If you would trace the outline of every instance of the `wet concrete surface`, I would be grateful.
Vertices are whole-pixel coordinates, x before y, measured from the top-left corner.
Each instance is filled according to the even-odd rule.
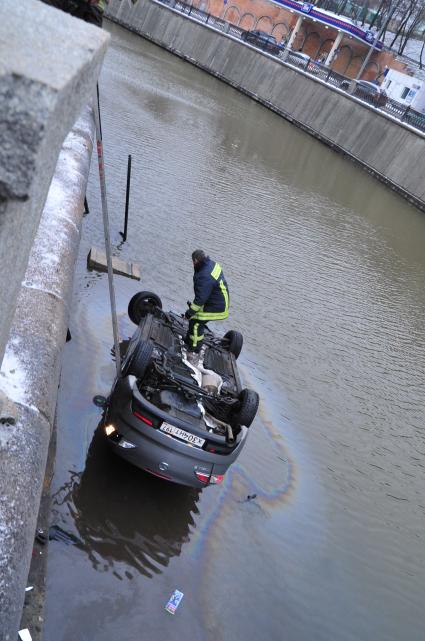
[[[130,467],[107,452],[96,428],[102,413],[92,402],[94,394],[107,394],[113,379],[112,338],[106,276],[86,272],[85,260],[91,245],[103,246],[97,169],[93,165],[88,194],[90,213],[85,220],[71,324],[72,341],[65,348],[58,412],[58,445],[51,520],[74,536],[73,542],[51,541],[49,548],[45,641],[131,640],[208,641],[400,640],[423,641],[424,522],[424,404],[425,217],[364,173],[259,105],[169,54],[118,27],[108,26],[113,38],[100,83],[113,253],[142,264],[142,284],[116,277],[121,338],[133,332],[125,310],[131,295],[142,288],[158,292],[165,307],[183,311],[192,291],[190,252],[199,245],[221,262],[231,289],[231,318],[219,327],[240,329],[246,338],[239,367],[247,384],[257,389],[263,399],[246,447],[221,486],[198,491],[171,485]],[[134,156],[128,242],[121,247],[127,154]],[[163,608],[176,587],[185,595],[174,617]]]
[[[54,428],[50,442],[42,493],[37,521],[36,534],[33,546],[30,568],[27,580],[27,587],[21,621],[19,629],[29,629],[33,641],[41,641],[43,636],[44,622],[44,611],[46,592],[46,582],[48,551],[48,535],[51,507],[51,485],[54,469],[56,446],[56,428]]]

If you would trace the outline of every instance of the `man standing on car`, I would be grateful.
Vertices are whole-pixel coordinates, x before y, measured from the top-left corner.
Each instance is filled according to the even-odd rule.
[[[189,319],[189,328],[185,340],[191,352],[199,352],[202,346],[204,335],[204,328],[208,321],[222,320],[228,317],[229,309],[229,290],[221,266],[206,255],[203,250],[197,249],[192,254],[192,260],[194,268],[194,299],[185,313],[185,318]]]

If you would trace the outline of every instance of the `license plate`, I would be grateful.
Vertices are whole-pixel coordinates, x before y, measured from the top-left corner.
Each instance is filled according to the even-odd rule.
[[[185,431],[180,428],[164,422],[160,427],[160,430],[184,441],[188,443],[197,447],[201,448],[205,442],[205,440],[197,436]]]

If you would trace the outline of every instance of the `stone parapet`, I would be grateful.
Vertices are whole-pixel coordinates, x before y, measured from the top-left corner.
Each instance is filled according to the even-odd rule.
[[[3,0],[0,4],[0,266],[0,287],[3,302],[0,306],[0,364],[2,359],[15,309],[16,301],[28,262],[28,257],[39,223],[41,214],[61,146],[63,141],[95,90],[96,83],[109,38],[107,33],[35,0]]]
[[[61,353],[66,339],[75,263],[78,253],[86,187],[93,144],[94,124],[92,110],[87,108],[65,140],[59,157],[18,299],[15,315],[0,374],[0,388],[14,403],[16,413],[9,422],[0,423],[0,640],[16,641],[32,550],[50,437],[53,425],[61,365]]]

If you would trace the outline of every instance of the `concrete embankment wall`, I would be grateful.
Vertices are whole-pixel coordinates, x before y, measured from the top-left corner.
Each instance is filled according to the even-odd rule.
[[[67,332],[75,264],[78,253],[85,194],[93,145],[94,125],[92,110],[87,107],[63,143],[38,230],[32,248],[27,269],[18,298],[16,310],[0,374],[0,385],[16,407],[16,420],[11,424],[0,424],[0,639],[15,641],[23,604],[50,438],[53,427],[61,366],[61,355]]]
[[[367,108],[337,89],[332,89],[320,81],[316,81],[264,54],[239,42],[235,39],[201,24],[151,0],[139,0],[135,5],[117,0],[111,0],[107,14],[110,19],[161,46],[219,78],[265,105],[325,143],[358,163],[419,207],[425,211],[425,145],[425,136],[401,125],[385,115]]]
[[[92,152],[94,123],[92,109],[86,107],[95,94],[96,84],[109,39],[108,33],[34,0],[1,0],[0,8],[0,288],[2,295],[0,307],[0,641],[16,641],[33,546],[49,443],[54,420],[62,352],[66,337],[75,261],[78,250],[85,192]]]

